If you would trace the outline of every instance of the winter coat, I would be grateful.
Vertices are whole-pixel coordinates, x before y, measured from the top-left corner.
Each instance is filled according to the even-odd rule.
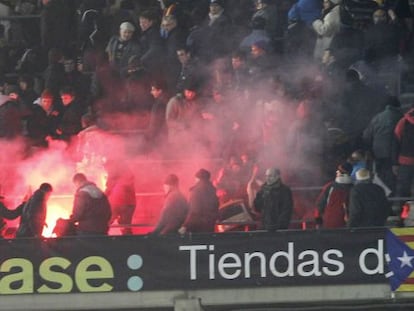
[[[334,37],[340,30],[340,7],[341,6],[337,5],[331,9],[331,11],[324,16],[323,19],[318,19],[312,22],[312,26],[318,36],[316,42],[314,53],[314,58],[321,61],[324,51],[329,48],[332,41]]]
[[[161,235],[177,233],[179,228],[181,227],[186,218],[189,208],[188,202],[184,196],[181,192],[177,190],[173,190],[167,194],[161,214],[157,224],[153,232],[152,233]]]
[[[370,182],[360,182],[353,187],[350,194],[349,216],[348,227],[361,227],[384,226],[391,211],[389,201],[388,201],[383,189],[379,186]]]
[[[399,120],[403,117],[403,115],[400,108],[388,105],[384,111],[376,115],[371,121],[367,128],[364,130],[363,137],[364,140],[367,145],[371,146],[375,158],[380,159],[390,159],[392,154],[392,144],[394,137],[394,129]]]
[[[270,231],[281,229],[287,229],[291,219],[293,208],[293,199],[291,189],[282,183],[277,183],[269,185],[265,183],[256,195],[254,202],[254,206],[257,211],[262,213],[262,218],[263,228]]]
[[[189,204],[189,211],[186,219],[183,225],[189,232],[214,232],[216,221],[218,217],[218,212],[219,204],[215,188],[210,181],[200,180],[197,184],[190,189]]]
[[[119,73],[127,70],[128,64],[129,59],[133,56],[139,57],[141,54],[141,49],[138,43],[133,38],[126,42],[122,42],[126,45],[119,60],[116,60],[115,57],[119,40],[119,36],[114,36],[110,38],[110,39],[106,47],[105,51],[108,55],[109,63],[115,68],[117,68]]]
[[[43,228],[45,224],[47,208],[46,201],[46,193],[40,190],[36,190],[27,202],[23,205],[19,226],[16,233],[16,237],[38,237],[42,235]]]
[[[130,206],[135,207],[136,203],[135,189],[134,180],[134,175],[126,169],[119,168],[120,171],[114,172],[109,172],[106,185],[106,190],[105,192],[111,205],[112,209],[116,209],[121,207]]]
[[[321,13],[322,7],[322,2],[319,0],[298,0],[290,9],[288,12],[288,17],[289,21],[299,21],[303,22],[310,27],[315,20],[319,18]]]
[[[406,165],[414,165],[414,146],[413,142],[414,134],[414,109],[410,109],[404,116],[397,124],[394,130],[395,138],[396,138],[395,143],[393,147],[393,161],[395,164]]]
[[[164,45],[162,39],[160,35],[159,28],[155,27],[151,27],[144,31],[141,35],[139,42],[141,46],[142,50],[141,59],[140,57],[141,62],[144,67],[149,73],[153,75],[158,73],[164,65],[165,60]]]
[[[335,181],[330,182],[325,185],[322,190],[316,202],[317,208],[317,217],[321,217],[323,220],[323,228],[341,228],[346,226],[345,218],[347,209],[349,204],[349,197],[351,189],[353,185],[350,176],[342,176],[336,178]]]
[[[75,196],[72,214],[70,218],[72,222],[78,223],[78,231],[83,232],[99,234],[107,234],[109,221],[111,217],[111,208],[108,200],[105,194],[94,184],[90,182],[86,182],[77,189]]]

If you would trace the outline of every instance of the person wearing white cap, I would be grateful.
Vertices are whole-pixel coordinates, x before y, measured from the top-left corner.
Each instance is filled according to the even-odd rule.
[[[107,53],[109,62],[111,66],[115,69],[122,75],[126,73],[128,65],[128,61],[132,56],[141,54],[141,50],[138,43],[133,36],[135,31],[135,26],[131,23],[126,21],[120,24],[119,35],[112,36],[107,45],[105,51]]]
[[[372,183],[371,172],[365,168],[361,168],[356,173],[356,183],[352,189],[350,195],[350,197],[348,227],[369,227],[384,226],[391,211],[391,206],[387,198],[383,189],[379,185]]]

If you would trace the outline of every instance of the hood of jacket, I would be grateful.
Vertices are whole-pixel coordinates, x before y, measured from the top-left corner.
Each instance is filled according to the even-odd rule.
[[[78,190],[78,192],[86,192],[88,195],[94,199],[98,199],[103,197],[104,193],[93,183],[88,182],[80,187]]]
[[[414,108],[413,108],[409,110],[404,116],[405,119],[412,124],[414,124]]]

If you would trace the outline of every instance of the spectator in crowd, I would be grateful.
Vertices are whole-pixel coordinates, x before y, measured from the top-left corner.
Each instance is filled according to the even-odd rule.
[[[397,56],[399,55],[402,35],[398,25],[394,24],[388,22],[387,12],[383,9],[379,8],[373,13],[372,20],[373,22],[364,33],[364,49],[369,50],[374,54],[377,66],[386,65],[384,62],[391,64],[394,66],[396,65]]]
[[[369,170],[362,168],[356,172],[356,183],[352,189],[350,195],[348,227],[363,227],[384,226],[391,211],[389,202],[382,188],[372,182],[371,174]]]
[[[256,17],[251,21],[251,25],[252,31],[247,36],[243,38],[239,46],[241,50],[248,52],[250,51],[251,47],[255,42],[262,41],[266,42],[270,47],[270,42],[271,40],[268,34],[265,30],[266,20],[262,17]]]
[[[24,205],[21,211],[21,216],[19,226],[16,233],[16,238],[27,237],[41,237],[45,223],[47,212],[47,203],[50,196],[53,190],[52,186],[48,183],[42,183],[40,186],[33,194]]]
[[[59,93],[65,82],[65,74],[63,62],[64,60],[63,53],[60,49],[52,48],[48,53],[48,65],[43,74],[44,84],[44,89],[48,89],[53,95],[55,100],[55,106],[58,106]]]
[[[215,224],[217,220],[219,204],[215,189],[210,180],[211,173],[205,169],[201,169],[195,174],[196,180],[196,184],[190,189],[189,202],[189,209],[188,214],[183,224],[179,230],[180,235],[188,232],[215,232]]]
[[[337,167],[336,176],[334,180],[327,183],[323,188],[316,201],[315,221],[318,226],[325,228],[342,228],[346,226],[347,216],[348,218],[347,212],[349,205],[349,196],[353,183],[350,175],[352,171],[352,166],[349,162],[344,162]]]
[[[9,139],[14,139],[18,137],[22,137],[23,133],[23,120],[26,116],[25,112],[22,108],[20,101],[14,100],[8,100],[0,106],[0,138]]]
[[[261,214],[262,222],[262,228],[268,231],[273,231],[288,228],[292,216],[293,208],[293,199],[290,187],[284,184],[281,179],[280,170],[276,168],[268,168],[265,173],[266,181],[261,187],[254,200],[254,209]]]
[[[270,52],[270,46],[268,42],[263,40],[261,40],[253,43],[250,48],[250,56],[248,64],[249,68],[249,73],[252,77],[252,80],[255,81],[260,82],[267,79],[272,72],[277,66],[276,60]]]
[[[111,207],[107,197],[103,191],[99,189],[96,185],[88,180],[85,175],[81,173],[78,173],[73,176],[73,182],[77,190],[76,191],[73,206],[72,213],[70,217],[70,221],[77,225],[77,235],[81,236],[100,235],[107,235],[109,227],[109,222],[111,218]]]
[[[51,48],[56,48],[63,49],[71,43],[74,37],[71,32],[75,28],[70,26],[72,16],[71,15],[72,12],[69,8],[68,3],[63,0],[42,0],[43,6],[40,15],[40,23],[41,45],[46,54]]]
[[[81,119],[86,110],[84,103],[81,103],[78,99],[73,88],[71,87],[63,87],[60,92],[63,106],[60,115],[58,125],[56,131],[58,138],[69,142],[71,138],[76,135],[82,130]]]
[[[164,36],[163,37],[165,43],[166,55],[166,66],[165,75],[169,92],[170,91],[175,91],[176,84],[180,73],[181,64],[177,57],[177,50],[185,45],[186,34],[184,30],[178,26],[177,18],[173,15],[167,15],[162,18],[161,27],[163,31]]]
[[[154,99],[151,110],[150,120],[148,128],[146,134],[146,138],[153,146],[162,147],[166,142],[167,137],[166,114],[166,110],[167,104],[169,99],[166,86],[162,81],[153,81],[151,84],[151,88],[150,92]]]
[[[141,51],[140,46],[134,37],[135,27],[132,23],[128,22],[122,22],[119,27],[119,35],[113,36],[110,39],[107,45],[105,50],[108,56],[109,64],[118,75],[125,76],[127,69],[129,59],[133,56],[141,56]]]
[[[393,170],[397,175],[396,193],[398,197],[409,197],[413,195],[411,191],[414,180],[414,151],[412,142],[414,138],[414,109],[410,109],[398,122],[394,130],[395,139],[393,147],[392,160],[393,158]]]
[[[41,147],[46,148],[48,145],[47,137],[54,137],[56,131],[58,111],[55,110],[53,106],[53,95],[47,90],[41,93],[41,97],[31,105],[30,109],[30,113],[26,120],[26,136],[27,136],[29,145],[35,147]]]
[[[351,164],[352,165],[352,169],[351,176],[353,181],[357,180],[356,179],[356,173],[359,169],[363,168],[367,169],[370,164],[369,162],[368,164],[368,154],[365,150],[361,149],[356,149],[358,150],[353,151],[348,160]]]
[[[112,215],[110,222],[112,224],[115,220],[120,225],[124,225],[125,227],[121,229],[122,235],[129,235],[133,232],[131,227],[132,221],[136,206],[135,183],[135,177],[131,170],[122,159],[114,159],[108,158],[105,164],[105,168],[107,172],[107,177],[105,193],[108,198],[110,205],[111,205]]]
[[[219,170],[217,177],[214,181],[214,185],[216,186],[219,191],[220,195],[220,201],[225,202],[229,200],[243,199],[247,196],[246,189],[247,183],[250,178],[244,179],[245,175],[243,174],[245,173],[242,169],[242,165],[239,159],[235,156],[231,156],[227,164]]]
[[[188,143],[188,139],[191,138],[191,135],[197,135],[196,131],[199,127],[199,123],[201,120],[201,109],[203,106],[203,100],[200,95],[199,85],[193,81],[187,81],[186,85],[184,88],[184,95],[179,94],[171,98],[168,103],[166,109],[166,122],[168,130],[168,142],[174,145],[181,145],[185,142]]]
[[[176,54],[181,66],[180,72],[176,81],[176,86],[175,91],[178,93],[183,93],[185,85],[189,83],[189,81],[201,81],[202,74],[200,66],[197,59],[193,57],[189,49],[185,47],[177,47]]]
[[[299,57],[304,57],[307,59],[311,57],[314,51],[316,37],[315,32],[312,28],[312,23],[320,17],[322,9],[322,0],[297,0],[292,6],[288,12],[288,24],[285,42],[285,53]]]
[[[363,136],[364,141],[367,146],[373,152],[375,170],[379,177],[395,195],[396,178],[392,170],[393,161],[392,163],[392,148],[394,141],[394,130],[397,123],[403,116],[398,98],[394,97],[389,97],[386,108],[375,116],[373,118],[364,131]]]
[[[141,63],[144,67],[151,75],[153,79],[159,78],[162,72],[162,69],[165,63],[164,47],[162,39],[160,35],[159,24],[159,16],[156,11],[151,10],[147,10],[140,13],[139,18],[139,22],[141,30],[141,35],[139,41],[142,50],[140,58]]]
[[[232,77],[232,88],[236,93],[240,92],[245,89],[245,87],[249,85],[250,79],[250,75],[249,68],[247,64],[247,57],[248,53],[238,50],[233,52],[231,57],[232,69],[233,76]]]
[[[358,71],[351,69],[347,71],[346,76],[345,88],[339,98],[339,111],[336,119],[340,121],[340,128],[342,128],[348,136],[353,149],[357,149],[362,148],[361,140],[362,134],[367,125],[375,115],[383,110],[385,106],[385,98],[384,94],[362,83]],[[351,118],[346,116],[354,116]]]
[[[24,106],[27,107],[31,107],[36,99],[40,96],[39,95],[34,89],[34,77],[28,74],[24,74],[20,76],[19,75],[18,82],[20,99]]]
[[[187,201],[185,197],[181,192],[179,188],[179,181],[178,177],[174,174],[169,174],[166,178],[163,185],[165,195],[165,199],[161,214],[156,226],[152,233],[158,235],[173,234],[177,234],[179,230],[183,224],[187,216],[189,210],[189,206]]]
[[[69,54],[64,57],[64,67],[65,75],[64,73],[65,81],[65,85],[71,86],[75,91],[79,98],[83,101],[89,100],[89,96],[88,92],[90,88],[90,77],[82,72],[79,68],[76,58],[72,55]]]
[[[20,205],[15,208],[15,209],[11,210],[7,208],[4,201],[5,197],[2,195],[0,195],[0,238],[2,238],[2,233],[7,223],[4,219],[11,220],[15,219],[20,216],[22,215],[22,211],[24,206],[25,206],[26,202],[21,203]]]
[[[232,22],[225,11],[225,1],[221,0],[210,0],[209,13],[202,26],[203,30],[202,38],[203,42],[202,55],[199,56],[204,61],[208,63],[218,58],[223,57],[231,51],[232,45],[232,37],[230,32],[232,28]]]
[[[297,21],[305,23],[307,26],[311,26],[315,20],[319,19],[322,9],[322,0],[298,0],[293,4],[288,13],[288,17],[289,21]]]
[[[84,114],[81,119],[82,129],[77,135],[76,144],[77,142],[76,151],[76,159],[80,160],[85,159],[86,162],[91,163],[95,161],[103,162],[103,158],[107,158],[111,147],[108,142],[111,136],[101,128],[97,125],[97,117],[93,112],[89,112]]]
[[[320,62],[324,53],[325,49],[329,48],[332,41],[335,35],[339,33],[340,27],[340,5],[341,0],[323,0],[323,7],[322,16],[312,22],[313,28],[317,34],[317,38],[314,53],[314,58]]]
[[[129,59],[128,64],[128,71],[126,77],[125,88],[126,98],[121,100],[117,105],[116,110],[122,112],[147,112],[150,110],[151,98],[150,94],[148,93],[148,89],[150,89],[151,75],[145,68],[141,63],[139,56],[134,55]]]
[[[258,18],[263,18],[265,23],[264,28],[268,36],[274,44],[274,40],[278,37],[283,36],[283,29],[281,19],[281,15],[276,5],[270,0],[255,0],[255,11],[252,17],[252,27],[254,30],[254,21]]]

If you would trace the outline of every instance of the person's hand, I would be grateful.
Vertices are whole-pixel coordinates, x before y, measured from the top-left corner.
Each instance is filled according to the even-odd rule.
[[[187,231],[186,227],[181,227],[180,229],[179,227],[178,233],[182,235],[184,235]]]

